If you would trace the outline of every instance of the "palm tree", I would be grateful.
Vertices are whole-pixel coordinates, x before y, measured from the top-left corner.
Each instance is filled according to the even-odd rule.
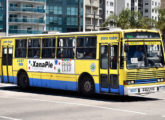
[[[165,9],[159,9],[159,18],[158,16],[159,20],[156,25],[156,28],[160,29],[160,31],[161,31],[163,35],[164,45],[165,47]]]
[[[156,25],[157,28],[161,30],[161,32],[165,34],[165,9],[160,9],[159,12],[159,18],[158,16],[159,20]]]
[[[114,15],[112,15],[108,17],[106,21],[102,24],[102,27],[105,27],[109,25],[111,26],[114,25],[123,29],[138,28],[144,29],[148,29],[152,28],[152,27],[155,23],[155,21],[149,18],[144,18],[141,14],[140,12],[130,11],[132,10],[126,9],[122,11],[119,15],[120,16]]]

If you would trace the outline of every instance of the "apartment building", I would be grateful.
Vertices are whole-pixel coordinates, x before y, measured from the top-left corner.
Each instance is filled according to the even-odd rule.
[[[100,26],[100,20],[102,20],[102,17],[100,15],[100,1],[98,0],[84,0],[85,4],[84,2],[85,6],[85,31],[92,31],[99,30]]]
[[[8,19],[7,24],[8,27],[9,25],[8,32],[10,34],[37,34],[42,33],[45,29],[45,16],[46,18],[45,10],[46,4],[45,0],[8,0],[7,19]]]
[[[122,12],[123,9],[127,9],[131,10],[131,0],[115,0],[115,14],[118,15]]]
[[[6,24],[7,24],[8,28],[8,33],[11,34],[35,34],[42,33],[45,29],[45,0],[8,0],[8,4],[7,15],[8,20]]]
[[[6,0],[0,0],[0,32],[5,32],[6,30]]]
[[[165,9],[165,0],[161,0],[161,8]]]
[[[104,15],[105,13],[105,18],[108,18],[109,16],[114,14],[115,12],[115,0],[105,0],[105,10]]]
[[[139,13],[143,14],[143,0],[131,0],[131,11],[141,12]]]
[[[78,31],[78,0],[46,0],[46,30],[49,31],[67,32],[73,32]],[[81,13],[80,11],[81,19],[81,31],[83,28],[83,0],[80,1],[81,5]]]
[[[100,21],[100,26],[110,15],[114,15],[115,13],[115,0],[100,0],[100,9],[99,7],[100,11],[100,13],[99,11],[100,16],[102,19]]]
[[[143,0],[143,17],[146,17],[151,18],[158,21],[158,16],[159,14],[158,9],[159,9],[161,5],[161,1],[159,0]]]

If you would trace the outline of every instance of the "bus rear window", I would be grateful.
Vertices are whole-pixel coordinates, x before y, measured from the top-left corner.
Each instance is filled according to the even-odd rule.
[[[147,32],[132,32],[128,33],[125,33],[124,35],[124,39],[160,39],[160,34],[159,33]]]

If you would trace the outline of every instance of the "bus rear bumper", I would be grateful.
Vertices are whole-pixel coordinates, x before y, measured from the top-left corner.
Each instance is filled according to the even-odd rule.
[[[142,86],[138,87],[140,86],[136,87],[124,87],[124,95],[139,95],[153,93],[161,91],[165,91],[165,84],[161,85],[157,85],[147,86]]]

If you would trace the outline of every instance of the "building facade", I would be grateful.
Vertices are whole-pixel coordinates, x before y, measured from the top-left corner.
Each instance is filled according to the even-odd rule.
[[[85,3],[85,9],[84,7],[85,11],[85,31],[95,31],[100,29],[100,20],[102,20],[102,17],[100,15],[100,8],[101,10],[100,4],[100,0],[83,0],[85,1],[84,5]]]
[[[118,15],[122,12],[123,9],[127,9],[131,10],[131,0],[115,0],[115,14]]]
[[[45,10],[46,4],[45,0],[8,0],[8,12],[7,10],[8,16],[7,14],[8,20],[7,25],[9,26],[8,31],[9,34],[37,34],[42,33],[45,29],[45,16],[46,18]]]
[[[158,9],[159,9],[161,5],[161,1],[159,0],[143,0],[143,17],[146,17],[151,18],[158,21],[158,16],[159,14]]]
[[[139,13],[143,14],[143,0],[131,0],[131,11],[141,12]]]
[[[161,0],[161,8],[164,9],[165,9],[165,0]]]
[[[6,0],[0,0],[0,32],[5,32],[6,30]]]
[[[104,15],[105,13],[105,18],[106,20],[109,16],[114,14],[115,12],[115,0],[105,0],[105,10]]]
[[[78,31],[78,0],[46,0],[46,30],[49,31],[67,32],[73,32]],[[80,11],[81,19],[81,29],[83,29],[83,0],[81,0],[81,13]]]

